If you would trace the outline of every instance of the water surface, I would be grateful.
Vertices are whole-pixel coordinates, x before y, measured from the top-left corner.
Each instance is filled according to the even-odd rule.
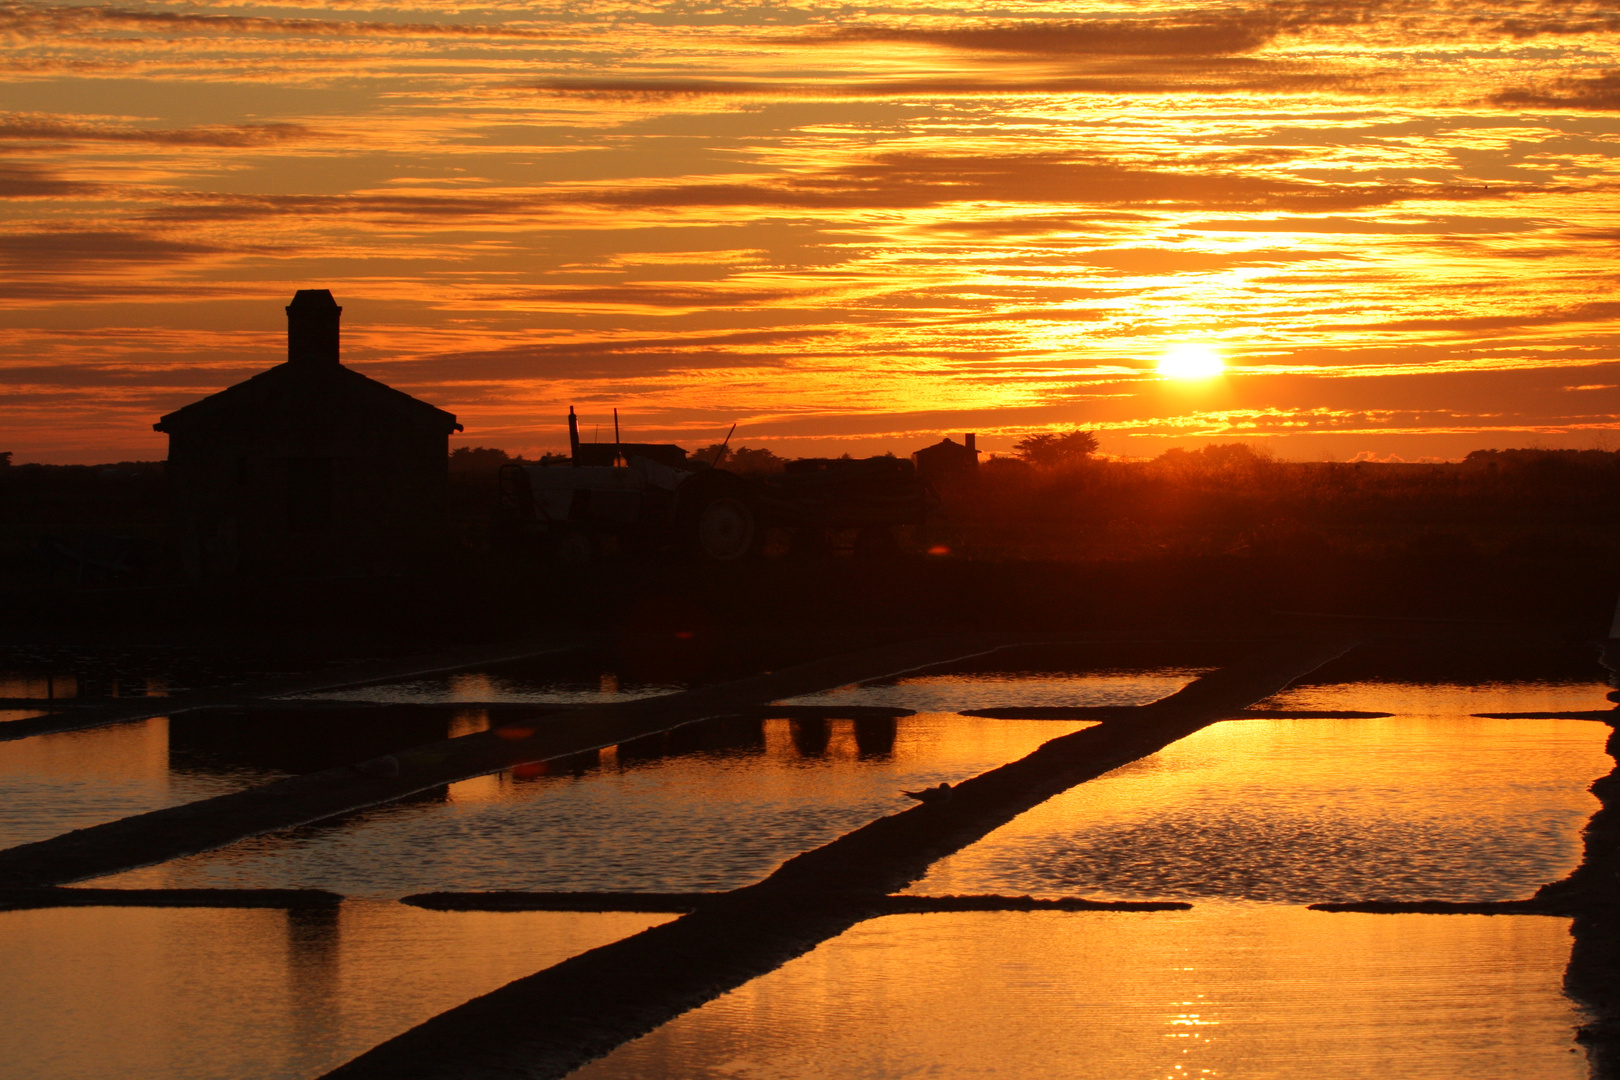
[[[1578,1014],[1560,987],[1570,947],[1566,920],[1527,917],[1350,915],[1222,904],[1182,913],[962,913],[886,917],[868,922],[571,1074],[577,1080],[853,1080],[1017,1078],[1021,1080],[1153,1080],[1230,1077],[1240,1080],[1461,1080],[1585,1080],[1587,1063],[1572,1041]]]
[[[1157,753],[1055,797],[932,868],[910,891],[932,894],[980,892],[1132,898],[1225,898],[1288,903],[1372,899],[1503,900],[1521,898],[1572,871],[1581,859],[1580,830],[1599,804],[1585,789],[1614,766],[1603,748],[1610,728],[1587,720],[1478,720],[1460,711],[1551,710],[1587,699],[1594,689],[1515,687],[1494,694],[1456,687],[1353,687],[1342,693],[1303,692],[1292,700],[1311,707],[1400,711],[1391,719],[1225,720]]]
[[[424,677],[363,687],[290,696],[289,700],[305,698],[391,703],[441,703],[490,702],[552,704],[560,705],[601,704],[667,695],[687,689],[686,684],[636,681],[611,672],[579,674],[561,678],[551,671],[528,675],[511,667]]]
[[[1192,667],[1164,667],[1148,669],[1111,669],[1069,672],[1041,670],[991,670],[915,676],[855,685],[787,699],[783,703],[832,706],[889,706],[932,712],[1028,706],[1134,706],[1148,704],[1178,691],[1209,669]]]
[[[277,776],[271,771],[242,768],[230,771],[189,771],[170,768],[169,718],[158,718],[83,731],[41,735],[0,743],[0,847],[10,847],[135,814],[238,790]]]
[[[667,920],[668,916],[636,914],[432,912],[393,903],[349,902],[334,910],[290,912],[263,910],[80,908],[0,912],[0,1034],[5,1076],[19,1080],[308,1080],[447,1009],[565,959]]]
[[[945,714],[926,714],[894,720],[738,721],[697,724],[570,761],[530,766],[450,785],[438,795],[370,810],[334,822],[246,840],[224,849],[98,880],[98,886],[324,887],[348,895],[397,896],[417,891],[490,889],[679,891],[731,889],[763,878],[788,858],[876,818],[914,805],[900,793],[945,781],[954,783],[1023,756],[1047,740],[1090,725],[1080,722],[984,720]]]
[[[215,710],[0,741],[0,848],[45,839],[68,831],[158,809],[225,794],[292,775],[352,763],[398,749],[483,729],[488,723],[484,711],[447,708],[436,713],[353,710],[290,712]]]

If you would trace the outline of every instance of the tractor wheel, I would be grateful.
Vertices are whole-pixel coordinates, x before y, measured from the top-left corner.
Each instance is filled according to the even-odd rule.
[[[754,510],[746,498],[739,494],[721,492],[708,497],[691,510],[688,527],[688,541],[695,553],[706,559],[717,562],[733,562],[746,558],[759,550],[764,534]]]

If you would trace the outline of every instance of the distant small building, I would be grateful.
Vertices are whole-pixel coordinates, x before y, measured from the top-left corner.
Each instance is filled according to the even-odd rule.
[[[947,483],[976,476],[979,464],[975,433],[964,434],[964,442],[960,445],[948,437],[938,443],[914,452],[911,456],[919,477],[934,483],[943,482]]]
[[[162,417],[154,428],[169,435],[168,475],[174,536],[190,576],[375,574],[407,571],[428,563],[444,541],[448,435],[461,429],[455,416],[343,366],[339,357],[339,307],[328,290],[299,290],[288,307],[288,361]]]

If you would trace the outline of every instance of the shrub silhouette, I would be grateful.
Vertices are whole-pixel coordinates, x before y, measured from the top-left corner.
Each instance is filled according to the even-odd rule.
[[[1050,468],[1067,466],[1087,459],[1099,449],[1099,440],[1095,432],[1075,430],[1061,434],[1053,433],[1033,434],[1014,444],[1013,450],[1018,458],[1032,465]]]

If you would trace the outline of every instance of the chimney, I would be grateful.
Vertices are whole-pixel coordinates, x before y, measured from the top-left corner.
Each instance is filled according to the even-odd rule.
[[[968,433],[964,435],[964,445],[966,450],[977,454],[976,443],[976,433]]]
[[[288,319],[288,362],[303,364],[339,364],[339,321],[342,308],[336,304],[328,289],[303,289],[297,291],[292,303],[285,308]]]

